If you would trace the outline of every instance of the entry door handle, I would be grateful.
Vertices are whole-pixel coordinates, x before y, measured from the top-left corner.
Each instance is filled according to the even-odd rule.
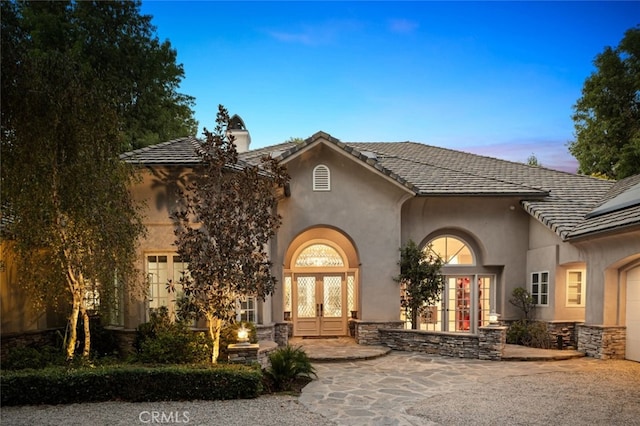
[[[323,304],[321,303],[316,305],[316,314],[318,317],[322,317],[323,315]]]

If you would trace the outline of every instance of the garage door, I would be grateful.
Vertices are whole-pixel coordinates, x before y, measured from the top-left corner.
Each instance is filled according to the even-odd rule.
[[[640,267],[637,267],[627,272],[627,290],[626,313],[626,358],[632,360],[640,362]]]

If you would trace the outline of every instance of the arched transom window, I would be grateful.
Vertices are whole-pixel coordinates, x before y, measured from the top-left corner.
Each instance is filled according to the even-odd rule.
[[[336,249],[326,244],[318,243],[309,246],[302,250],[295,261],[295,267],[340,267],[344,266],[344,262],[341,256]]]
[[[475,260],[472,249],[462,240],[456,237],[450,236],[444,236],[433,239],[425,248],[427,253],[436,255],[443,260],[444,265],[475,265]]]

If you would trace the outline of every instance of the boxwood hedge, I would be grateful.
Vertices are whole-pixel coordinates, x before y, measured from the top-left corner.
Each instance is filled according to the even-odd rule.
[[[147,401],[180,400],[217,400],[251,398],[258,397],[262,390],[262,373],[260,368],[238,365],[190,366],[186,365],[149,367],[145,366],[124,365],[70,369],[62,367],[52,367],[40,370],[3,371],[0,380],[1,391],[0,395],[1,405],[62,404],[119,400],[136,402]]]

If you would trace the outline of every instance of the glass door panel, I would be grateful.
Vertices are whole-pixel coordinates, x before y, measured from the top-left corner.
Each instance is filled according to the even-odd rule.
[[[478,325],[480,327],[489,325],[489,316],[491,309],[491,304],[492,286],[493,276],[478,276]]]
[[[443,299],[443,306],[445,309],[447,318],[444,331],[462,331],[467,332],[471,330],[471,301],[473,296],[471,287],[472,277],[459,277],[447,276],[445,295]]]
[[[322,313],[324,318],[338,318],[342,317],[343,313],[342,276],[323,276],[323,293],[324,297]]]
[[[467,277],[456,278],[456,326],[455,331],[469,331],[471,322],[471,289],[470,285],[471,279]]]
[[[298,301],[297,306],[297,314],[298,318],[315,318],[317,313],[316,310],[316,281],[314,276],[297,276],[297,297]]]

